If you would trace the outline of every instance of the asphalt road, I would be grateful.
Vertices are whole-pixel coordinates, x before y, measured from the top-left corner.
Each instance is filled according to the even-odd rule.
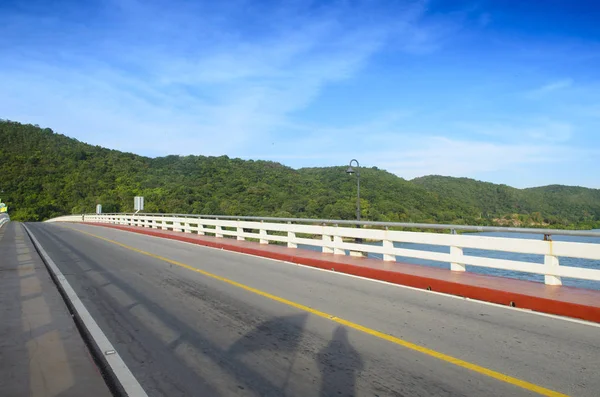
[[[65,275],[85,305],[149,396],[505,396],[538,395],[532,386],[521,387],[468,368],[472,364],[558,392],[576,396],[598,396],[600,388],[600,328],[588,325],[351,277],[290,264],[106,228],[84,225],[34,223],[28,225],[43,247]],[[471,364],[458,367],[445,358],[434,357],[437,351]],[[417,345],[411,348],[383,338],[381,332]],[[136,251],[132,248],[178,262],[173,263]],[[116,241],[124,246],[85,234],[80,231]],[[332,315],[333,319],[314,314],[314,310]],[[211,274],[195,272],[182,264]]]

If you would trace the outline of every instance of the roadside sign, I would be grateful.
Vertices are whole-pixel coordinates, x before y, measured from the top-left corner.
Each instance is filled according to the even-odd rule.
[[[134,210],[139,211],[143,210],[144,208],[144,197],[142,196],[138,196],[134,197]]]

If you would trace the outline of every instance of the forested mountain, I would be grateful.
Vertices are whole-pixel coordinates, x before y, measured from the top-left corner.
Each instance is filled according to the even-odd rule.
[[[12,220],[41,220],[64,214],[93,212],[97,203],[102,203],[104,212],[127,212],[133,210],[133,196],[145,195],[145,212],[158,212],[239,215],[282,216],[340,219],[355,219],[356,176],[345,174],[346,167],[308,168],[296,170],[274,162],[233,159],[227,157],[173,156],[150,158],[89,145],[56,133],[49,129],[7,121],[0,121],[0,198],[9,205]],[[361,169],[361,199],[362,217],[367,220],[485,224],[510,224],[593,227],[600,218],[600,190],[558,186],[522,190],[472,180],[431,176],[408,181],[375,167]]]
[[[581,187],[555,185],[524,189],[518,189],[503,185],[498,185],[466,178],[456,178],[440,176],[426,176],[410,181],[440,195],[452,197],[472,207],[478,208],[484,218],[490,219],[496,224],[560,224],[567,225],[578,224],[578,226],[587,228],[598,227],[600,218],[600,190]]]

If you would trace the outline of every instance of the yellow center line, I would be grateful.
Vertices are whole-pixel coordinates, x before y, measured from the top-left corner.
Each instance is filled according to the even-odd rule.
[[[509,376],[504,374],[460,359],[404,340],[372,329],[309,307],[237,282],[182,263],[132,247],[110,239],[77,229],[69,227],[71,229],[86,235],[100,239],[130,250],[189,270],[267,298],[329,320],[353,329],[435,358],[495,379],[539,394],[544,396],[555,397],[565,397],[566,395],[520,379]]]

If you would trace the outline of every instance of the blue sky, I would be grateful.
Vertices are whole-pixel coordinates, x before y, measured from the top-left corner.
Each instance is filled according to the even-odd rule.
[[[93,0],[2,0],[0,8],[0,118],[36,124],[89,143],[150,156],[173,154],[217,155],[278,161],[293,167],[343,165],[355,157],[364,166],[376,166],[408,179],[429,174],[462,176],[520,187],[560,183],[600,188],[600,12],[600,6],[592,1],[561,1],[527,2],[505,1],[293,1]]]

